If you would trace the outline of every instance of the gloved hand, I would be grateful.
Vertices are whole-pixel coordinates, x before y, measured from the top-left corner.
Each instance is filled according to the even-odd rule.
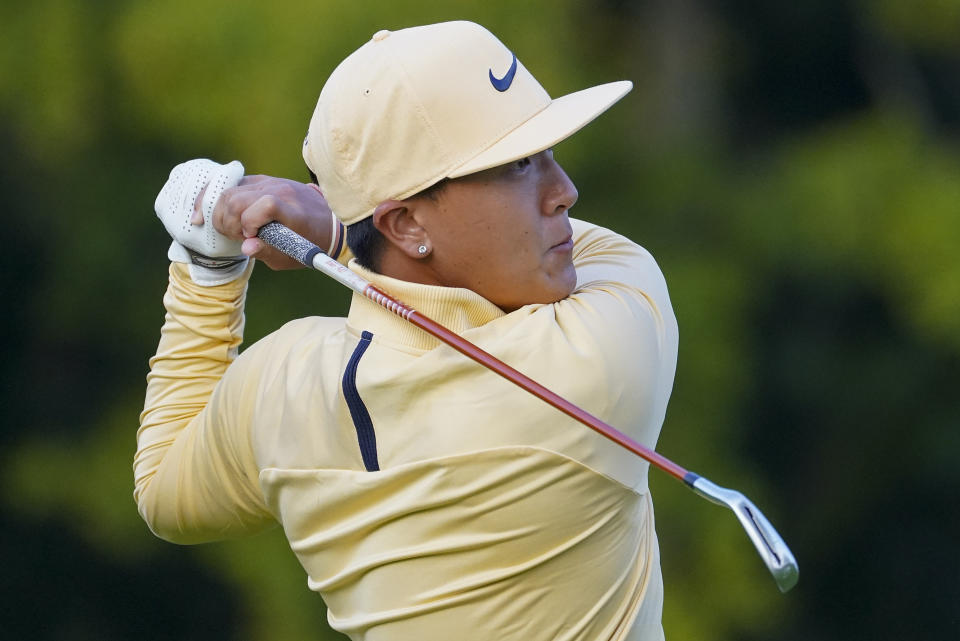
[[[212,217],[216,203],[223,191],[237,185],[244,176],[244,166],[238,161],[222,165],[206,159],[195,159],[176,166],[155,201],[155,211],[173,240],[168,252],[170,261],[187,263],[192,280],[200,286],[213,286],[227,283],[241,276],[250,260],[241,251],[241,241],[231,239],[218,232],[214,227]],[[203,222],[200,226],[191,223],[196,200],[203,191],[201,206]]]

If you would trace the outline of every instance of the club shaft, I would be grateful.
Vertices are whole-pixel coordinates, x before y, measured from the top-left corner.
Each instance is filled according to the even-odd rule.
[[[327,274],[351,289],[410,322],[449,346],[544,401],[569,416],[637,455],[656,467],[676,478],[689,484],[694,476],[684,468],[653,450],[641,444],[595,416],[518,371],[440,324],[379,289],[355,273],[321,252],[311,243],[277,223],[271,223],[262,227],[259,235],[264,242],[279,249],[308,266]]]

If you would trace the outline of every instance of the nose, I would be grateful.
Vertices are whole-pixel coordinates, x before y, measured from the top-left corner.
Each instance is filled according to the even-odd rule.
[[[555,215],[566,211],[573,207],[579,196],[577,189],[562,167],[553,159],[552,154],[544,154],[545,194],[543,200],[543,210],[546,215]]]

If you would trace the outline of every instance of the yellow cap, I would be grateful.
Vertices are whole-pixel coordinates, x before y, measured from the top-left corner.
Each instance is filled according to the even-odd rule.
[[[444,178],[455,178],[535,154],[563,140],[602,113],[632,88],[630,81],[615,82],[580,91],[554,100],[506,47],[481,25],[460,21],[376,33],[371,40],[343,61],[333,72],[321,92],[303,148],[303,156],[337,217],[347,226],[369,216],[382,200],[408,198]]]

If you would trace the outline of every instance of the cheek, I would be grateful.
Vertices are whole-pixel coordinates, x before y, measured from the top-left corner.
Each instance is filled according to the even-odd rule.
[[[525,264],[531,264],[538,260],[540,241],[535,231],[525,224],[513,211],[488,211],[486,216],[465,232],[478,250],[485,256],[502,263],[512,264],[518,268]]]
[[[482,191],[461,190],[444,202],[444,223],[439,230],[444,246],[453,249],[453,255],[447,255],[451,265],[456,265],[456,271],[471,270],[470,281],[511,279],[513,281],[544,272],[544,241],[538,213],[529,194],[492,194]]]

